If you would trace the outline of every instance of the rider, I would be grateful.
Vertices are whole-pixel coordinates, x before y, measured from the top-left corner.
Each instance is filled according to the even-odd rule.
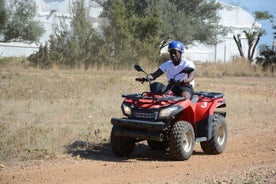
[[[150,79],[154,80],[160,76],[164,73],[166,73],[169,84],[170,86],[170,79],[174,79],[178,81],[184,81],[179,85],[177,85],[172,88],[172,92],[176,95],[186,97],[184,98],[189,99],[193,96],[194,90],[193,91],[194,84],[195,70],[187,74],[185,73],[177,74],[185,68],[188,67],[195,69],[195,67],[194,63],[188,60],[185,60],[181,57],[184,52],[184,46],[182,42],[178,41],[173,41],[169,43],[168,47],[168,51],[170,55],[170,60],[167,61],[159,66],[159,69],[149,75]]]

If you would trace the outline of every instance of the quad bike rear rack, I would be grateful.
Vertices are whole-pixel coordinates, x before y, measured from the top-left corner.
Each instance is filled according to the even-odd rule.
[[[202,97],[206,97],[214,99],[220,98],[224,96],[224,94],[222,93],[212,92],[208,92],[200,91],[198,92],[194,92],[194,96],[195,95]]]

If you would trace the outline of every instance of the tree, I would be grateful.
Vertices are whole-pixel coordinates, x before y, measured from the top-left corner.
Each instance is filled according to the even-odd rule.
[[[273,32],[273,42],[276,38],[276,25],[272,25],[274,26],[272,27],[275,32]],[[275,45],[273,43],[273,45],[272,48],[273,46],[272,50],[275,51],[276,51]]]
[[[269,12],[265,11],[256,11],[252,14],[254,14],[254,21],[250,29],[248,30],[244,30],[243,33],[244,33],[247,40],[248,47],[247,56],[247,60],[250,62],[252,62],[256,48],[261,37],[265,32],[264,30],[257,27],[256,25],[257,21],[264,20],[268,20],[272,21],[273,17]],[[241,34],[236,34],[238,35],[233,35],[233,37],[235,41],[239,51],[242,58],[245,58],[245,56],[243,52],[241,40],[240,38]]]
[[[142,0],[138,1],[134,0],[108,0],[103,3],[104,11],[102,16],[108,18],[111,25],[104,29],[104,34],[106,45],[108,49],[109,58],[113,58],[113,63],[114,63],[129,65],[133,64],[129,61],[136,62],[141,58],[146,57],[150,59],[152,55],[156,55],[158,54],[154,48],[158,47],[161,21],[158,8],[158,2],[155,0]]]
[[[2,34],[4,28],[7,20],[8,19],[8,15],[6,10],[5,8],[5,4],[4,0],[0,0],[0,34]]]
[[[167,39],[176,39],[180,40],[186,44],[191,44],[195,41],[208,44],[213,44],[218,42],[217,36],[226,32],[219,24],[219,17],[216,12],[221,8],[221,5],[215,1],[197,0],[192,1],[188,0],[164,0],[160,1],[154,0],[142,0],[138,1],[132,0],[108,0],[103,2],[104,12],[102,16],[107,17],[110,21],[110,25],[105,32],[105,37],[110,46],[110,49],[115,56],[116,57],[127,62],[131,60],[135,62],[141,54],[144,56],[150,57],[150,55],[158,55],[157,49],[160,43],[160,40],[165,40],[163,45],[165,45]],[[131,52],[126,51],[131,50]]]
[[[207,44],[214,44],[219,41],[217,36],[225,34],[225,30],[223,26],[219,25],[220,18],[217,13],[222,7],[220,4],[215,1],[197,0],[189,1],[191,0],[165,0],[160,2],[161,15],[162,23],[162,35],[161,35],[163,39],[170,38],[180,40],[186,44],[191,44],[195,41]]]
[[[258,57],[256,58],[257,64],[261,65],[264,71],[268,69],[270,66],[271,73],[273,73],[275,72],[276,58],[276,51],[275,51],[272,49],[265,45],[261,45],[260,49],[261,53],[260,51],[260,57]]]
[[[55,64],[59,67],[64,66],[72,68],[76,67],[79,68],[84,65],[86,70],[90,66],[96,64],[100,60],[102,63],[101,56],[102,42],[101,38],[92,25],[89,18],[88,11],[89,11],[85,4],[84,0],[78,0],[73,2],[72,14],[72,19],[70,19],[63,17],[59,19],[59,23],[54,26],[54,33],[50,37],[49,44],[47,44],[43,47],[36,53],[36,57],[31,58],[37,58],[38,61],[32,61],[35,63],[42,63],[47,66],[46,68],[51,68]],[[44,59],[49,60],[49,62],[44,60]]]
[[[2,0],[0,2],[0,14],[5,16],[0,16],[1,27],[0,28],[0,33],[4,36],[2,36],[0,41],[3,42],[17,41],[22,42],[28,42],[30,43],[38,41],[44,31],[42,27],[39,23],[39,22],[34,20],[34,18],[36,14],[36,6],[35,1],[31,0],[18,0],[10,1],[10,6],[7,8],[4,7],[5,2]]]
[[[92,65],[96,63],[97,57],[95,57],[100,51],[101,44],[101,40],[99,36],[96,32],[91,23],[89,19],[88,8],[85,7],[85,5],[84,0],[79,0],[74,2],[73,3],[73,18],[71,22],[72,32],[72,36],[70,39],[71,46],[76,46],[76,52],[78,60],[78,66],[79,68],[80,64],[84,64],[86,69],[87,69],[89,65]]]

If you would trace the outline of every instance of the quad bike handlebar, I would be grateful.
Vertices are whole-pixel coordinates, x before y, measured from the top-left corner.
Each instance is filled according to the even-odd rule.
[[[158,92],[167,93],[175,86],[179,86],[186,85],[184,81],[183,80],[181,81],[175,79],[177,75],[181,74],[182,73],[186,73],[188,74],[194,71],[194,68],[188,67],[185,68],[178,73],[174,75],[174,78],[169,81],[167,86],[165,86],[162,84],[158,82],[151,82],[155,79],[150,78],[148,73],[144,71],[140,65],[135,65],[134,67],[136,71],[141,72],[143,72],[146,76],[147,77],[135,78],[135,80],[141,82],[142,84],[145,82],[149,82],[149,87],[150,85],[151,92]]]
[[[140,78],[135,78],[135,81],[141,82],[143,84],[145,82],[149,82],[150,83],[154,80],[146,77],[142,77]]]
[[[149,74],[143,70],[141,66],[139,65],[135,65],[134,67],[136,71],[141,72],[143,72],[146,76],[147,77],[137,78],[135,80],[143,83],[144,82],[150,82],[154,80],[154,79],[149,78]],[[179,81],[175,80],[175,78],[178,75],[182,73],[186,73],[188,74],[194,71],[194,68],[188,67],[185,68],[181,71],[179,73],[175,74],[173,79],[170,80],[169,83],[180,84],[184,83],[182,82],[184,81]]]

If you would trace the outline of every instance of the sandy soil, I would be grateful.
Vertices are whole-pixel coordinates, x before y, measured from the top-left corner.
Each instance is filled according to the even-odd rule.
[[[0,178],[0,183],[82,183],[169,183],[266,183],[276,183],[276,124],[274,123],[268,126],[262,125],[249,128],[244,125],[238,128],[229,126],[229,137],[226,149],[221,155],[205,155],[197,143],[194,149],[194,153],[190,159],[186,161],[171,161],[167,152],[152,151],[144,142],[137,144],[134,152],[131,157],[122,159],[117,158],[113,155],[109,144],[96,146],[92,151],[79,150],[69,155],[47,161],[35,161],[21,164],[20,166],[8,167],[1,165]]]
[[[171,161],[169,154],[165,151],[151,151],[145,142],[137,144],[133,153],[130,158],[118,158],[113,155],[109,144],[97,145],[90,151],[79,149],[71,153],[49,160],[41,160],[31,161],[13,164],[11,163],[0,163],[0,184],[7,184],[28,183],[37,184],[61,184],[66,183],[68,184],[113,183],[117,184],[130,183],[138,184],[143,183],[159,183],[163,184],[186,183],[276,183],[276,120],[275,109],[270,109],[275,107],[275,79],[269,79],[270,87],[266,84],[267,78],[257,84],[254,79],[250,79],[255,82],[246,87],[243,92],[255,94],[260,93],[263,85],[264,91],[269,87],[270,91],[269,90],[270,98],[262,97],[259,101],[261,102],[259,109],[255,109],[258,104],[253,104],[254,98],[259,96],[253,96],[253,100],[249,100],[242,102],[243,96],[235,95],[238,97],[230,99],[228,113],[226,120],[229,132],[227,145],[225,151],[219,155],[205,155],[197,142],[192,157],[186,161]],[[248,109],[241,111],[248,114],[239,113],[240,110],[236,107],[239,103],[248,103]],[[229,98],[236,88],[229,84],[227,88],[232,89],[225,95]],[[219,87],[218,91],[225,91],[223,87]],[[266,106],[270,106],[267,109],[262,111]],[[202,86],[203,89],[207,89],[207,86]],[[240,82],[240,78],[234,80]],[[205,79],[201,79],[203,85]],[[208,86],[212,87],[209,81]],[[212,86],[215,90],[216,85]]]

